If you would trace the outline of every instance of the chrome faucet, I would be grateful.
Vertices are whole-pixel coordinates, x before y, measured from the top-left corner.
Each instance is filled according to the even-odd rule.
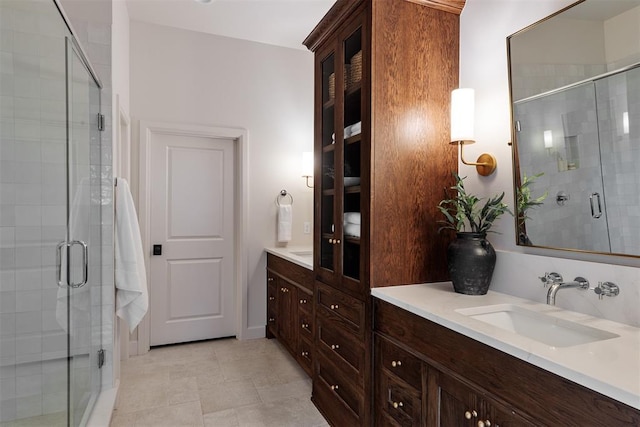
[[[542,277],[540,278],[546,288],[549,284],[550,286],[547,295],[547,304],[551,305],[555,305],[555,300],[557,292],[561,289],[572,288],[579,288],[585,290],[589,289],[589,283],[584,277],[577,277],[571,282],[564,282],[562,276],[557,273],[553,272],[551,273],[547,273]]]

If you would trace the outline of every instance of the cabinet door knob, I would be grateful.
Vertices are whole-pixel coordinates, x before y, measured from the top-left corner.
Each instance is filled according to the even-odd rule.
[[[402,365],[401,361],[400,360],[396,361],[395,360],[391,362],[391,366],[394,367],[398,367]]]
[[[307,329],[309,328],[309,324],[304,323],[300,326],[302,326],[302,328]]]
[[[469,420],[472,418],[478,417],[477,416],[477,412],[474,410],[470,411],[466,411],[464,415],[467,420]]]
[[[337,385],[331,385],[331,390],[335,390],[334,391],[338,389],[340,387]]]
[[[479,420],[477,424],[478,427],[489,427],[491,426],[491,422],[488,420]]]
[[[330,244],[334,244],[335,242],[336,241],[332,238],[330,238],[329,241]]]
[[[333,345],[331,345],[331,349],[334,350],[338,349],[341,347],[337,344]]]
[[[401,407],[403,407],[403,402],[393,402],[393,406],[396,410],[397,409]]]
[[[272,277],[268,277],[267,280],[269,282],[271,282],[275,279]]]
[[[267,320],[270,322],[274,322],[275,320],[276,319],[272,317]]]
[[[269,296],[269,301],[271,301],[275,300],[275,297],[271,296]]]
[[[337,304],[333,305],[335,304],[331,304],[330,307],[333,310],[335,310],[339,308],[339,306]]]
[[[307,300],[305,299],[301,299],[300,302],[300,304],[306,304],[307,302]]]
[[[302,357],[306,357],[310,354],[306,351],[302,351],[301,353]]]
[[[336,239],[335,242],[336,244],[340,244],[340,239]]]

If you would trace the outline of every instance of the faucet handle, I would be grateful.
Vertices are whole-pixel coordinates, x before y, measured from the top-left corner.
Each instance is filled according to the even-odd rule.
[[[612,297],[618,295],[620,291],[618,286],[611,282],[599,282],[597,287],[593,290],[598,296],[601,301],[604,296]]]
[[[544,286],[545,287],[546,287],[550,284],[561,283],[563,280],[562,276],[558,273],[552,272],[549,273],[545,272],[544,276],[540,276],[539,278],[542,282]]]

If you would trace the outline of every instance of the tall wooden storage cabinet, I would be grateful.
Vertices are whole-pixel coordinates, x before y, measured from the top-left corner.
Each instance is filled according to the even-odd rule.
[[[438,234],[439,211],[436,206],[443,197],[443,189],[454,185],[452,172],[457,170],[457,147],[449,145],[450,92],[458,86],[458,67],[459,15],[465,0],[339,0],[303,43],[315,54],[315,168],[314,255],[315,319],[313,401],[332,425],[372,425],[372,348],[370,287],[448,280],[445,252],[451,236]]]

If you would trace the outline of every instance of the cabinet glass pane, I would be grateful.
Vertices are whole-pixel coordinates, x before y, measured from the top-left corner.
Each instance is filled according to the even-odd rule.
[[[320,249],[320,267],[333,271],[335,267],[334,255],[336,246],[334,243],[336,202],[335,197],[336,154],[335,133],[335,101],[336,95],[335,56],[332,52],[321,64],[322,76],[322,147],[321,168],[322,172],[321,187],[320,238],[321,242]]]
[[[361,115],[362,93],[361,86],[363,65],[361,28],[358,29],[345,39],[343,46],[344,60],[344,71],[346,75],[346,83],[344,89],[344,108],[343,112],[344,138],[342,147],[344,163],[343,168],[343,179],[344,187],[342,208],[345,215],[341,215],[343,223],[342,256],[342,275],[359,281],[360,273],[360,246],[361,224],[360,216],[361,208],[360,186],[361,174],[361,134],[362,130]]]

